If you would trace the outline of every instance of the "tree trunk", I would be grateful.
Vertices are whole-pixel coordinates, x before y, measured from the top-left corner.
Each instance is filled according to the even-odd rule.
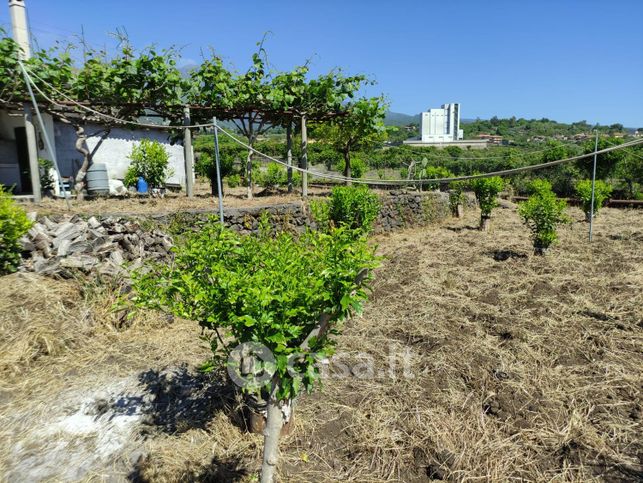
[[[481,215],[480,226],[480,230],[485,232],[489,231],[490,220],[490,216]]]
[[[248,149],[246,168],[247,193],[247,199],[252,199],[253,197],[252,169],[252,159],[253,151]]]
[[[346,151],[342,154],[344,154],[344,159],[345,163],[344,168],[344,173],[343,173],[345,178],[350,178],[351,176],[351,165],[350,152]],[[352,181],[350,180],[346,180],[346,185],[348,186],[352,185]]]
[[[273,483],[279,455],[279,440],[284,420],[284,416],[281,408],[275,396],[277,390],[273,390],[267,408],[267,415],[266,426],[264,432],[264,450],[262,467],[261,472],[261,483]]]
[[[76,176],[74,188],[77,193],[77,199],[81,201],[84,199],[84,195],[83,191],[86,184],[86,174],[91,162],[91,154],[86,144],[87,136],[83,127],[79,125],[75,125],[76,134],[77,138],[75,143],[75,147],[83,156],[83,162]]]

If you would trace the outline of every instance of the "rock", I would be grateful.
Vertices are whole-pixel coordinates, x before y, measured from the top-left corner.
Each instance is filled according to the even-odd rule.
[[[67,239],[61,241],[58,245],[57,250],[57,255],[60,256],[65,256],[68,254],[71,243],[71,241]]]
[[[86,271],[88,271],[99,263],[99,259],[95,257],[88,255],[77,254],[60,259],[60,266],[67,268],[77,268]]]
[[[54,259],[52,260],[46,260],[41,258],[35,261],[33,265],[33,270],[37,273],[45,275],[51,275],[56,274],[59,270],[60,261]]]
[[[87,221],[88,226],[94,230],[99,228],[103,226],[101,224],[95,217],[91,216]]]
[[[19,241],[22,247],[23,251],[30,252],[34,251],[36,248],[34,244],[29,238],[28,236],[22,236]]]
[[[118,266],[121,266],[124,260],[123,257],[122,253],[118,250],[113,250],[115,251],[112,251],[109,257],[109,260]]]

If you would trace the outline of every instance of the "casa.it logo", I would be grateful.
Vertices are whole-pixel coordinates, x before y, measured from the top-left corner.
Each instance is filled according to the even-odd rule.
[[[276,370],[276,362],[274,356],[268,347],[258,342],[245,342],[234,348],[229,354],[227,362],[227,370],[230,377],[235,384],[250,391],[257,390],[266,385],[272,378]]]

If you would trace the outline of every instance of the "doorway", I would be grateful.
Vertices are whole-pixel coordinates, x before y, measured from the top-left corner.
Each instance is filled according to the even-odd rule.
[[[20,194],[33,194],[33,190],[31,181],[31,177],[29,163],[29,154],[27,141],[26,128],[24,127],[16,127],[14,129],[20,177]]]

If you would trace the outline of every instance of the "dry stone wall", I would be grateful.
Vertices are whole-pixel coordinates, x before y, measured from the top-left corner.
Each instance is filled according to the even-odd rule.
[[[22,269],[47,275],[67,277],[79,272],[110,277],[126,276],[129,270],[141,266],[144,261],[171,258],[172,237],[191,230],[196,230],[211,218],[218,219],[215,211],[190,211],[192,212],[164,213],[143,217],[121,215],[85,218],[78,216],[39,217],[22,241],[24,252]],[[375,232],[384,233],[403,228],[428,224],[450,216],[448,193],[394,191],[381,195],[382,208],[376,223]],[[267,216],[274,229],[298,232],[317,227],[306,204],[302,202],[249,208],[234,208],[225,210],[225,225],[242,233],[250,233],[258,230],[262,218]]]

